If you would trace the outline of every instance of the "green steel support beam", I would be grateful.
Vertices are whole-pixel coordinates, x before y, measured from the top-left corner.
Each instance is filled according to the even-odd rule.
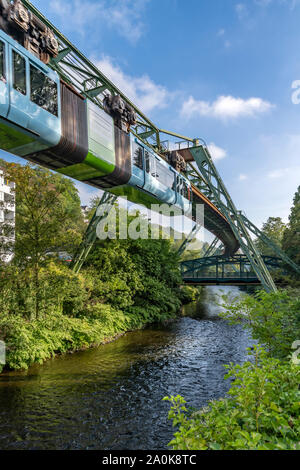
[[[201,228],[201,225],[197,224],[195,224],[193,228],[189,234],[183,242],[179,248],[177,252],[180,257],[184,252],[187,247],[192,241],[195,237]]]
[[[188,148],[195,161],[201,174],[204,178],[213,196],[213,201],[226,217],[244,253],[248,258],[255,273],[266,291],[277,291],[275,284],[261,256],[249,234],[240,213],[236,208],[217,170],[214,164],[211,156],[207,148],[202,145],[190,148]]]
[[[97,238],[96,229],[99,223],[106,219],[116,200],[117,196],[111,194],[105,191],[90,222],[87,229],[82,241],[71,263],[70,268],[76,273],[78,273],[87,257]]]
[[[290,259],[276,243],[275,243],[260,230],[244,215],[241,213],[240,215],[244,223],[248,230],[250,230],[256,237],[260,239],[268,246],[273,250],[275,254],[279,257],[286,263],[292,267],[299,275],[300,273],[300,266],[299,266]]]
[[[58,54],[55,58],[52,59],[52,62],[55,64],[57,64],[67,56],[71,51],[72,50],[68,47],[65,48],[60,50]]]
[[[94,98],[96,97],[100,94],[104,92],[107,88],[107,86],[105,85],[101,85],[101,86],[90,89],[86,92],[85,92],[87,96],[92,97],[90,98]]]
[[[148,131],[143,132],[139,134],[138,133],[139,138],[141,138],[143,140],[148,138],[149,137],[153,136],[155,133],[155,131],[154,130],[150,130]]]
[[[214,254],[216,247],[219,241],[218,237],[215,237],[214,239],[203,256],[204,258],[207,257],[208,257]]]

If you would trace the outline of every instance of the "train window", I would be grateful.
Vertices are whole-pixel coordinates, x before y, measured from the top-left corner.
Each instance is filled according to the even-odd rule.
[[[133,164],[137,167],[141,169],[143,169],[143,150],[141,146],[139,144],[135,143],[134,142],[133,149]]]
[[[156,177],[159,182],[167,187],[172,187],[174,180],[174,175],[172,171],[171,171],[163,165],[158,161],[156,163]]]
[[[5,64],[5,45],[1,40],[0,43],[0,79],[5,80],[6,76],[5,69],[6,69]]]
[[[22,56],[15,51],[13,51],[13,87],[19,92],[25,95],[26,95],[26,62],[23,56]]]
[[[180,178],[178,174],[176,177],[176,192],[179,193],[180,191]]]
[[[145,169],[148,174],[150,171],[150,155],[148,151],[146,149],[145,152]]]
[[[188,189],[187,185],[185,181],[183,181],[183,197],[187,199],[189,199]]]
[[[151,177],[152,175],[155,179],[157,175],[156,172],[156,160],[151,154],[150,159],[150,169]]]
[[[58,107],[57,84],[48,77],[41,71],[31,65],[30,66],[30,97],[31,101],[56,116],[58,115]]]

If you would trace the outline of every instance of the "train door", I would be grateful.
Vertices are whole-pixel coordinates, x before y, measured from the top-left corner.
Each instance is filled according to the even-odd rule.
[[[145,182],[144,160],[144,148],[139,144],[135,141],[133,141],[132,144],[132,156],[133,154],[132,161],[133,162],[132,169],[132,176],[134,177],[134,181],[137,186],[143,189]]]
[[[9,99],[8,78],[8,56],[7,52],[8,46],[6,42],[0,40],[0,116],[7,117],[8,112],[9,108]]]
[[[144,153],[145,171],[144,176],[145,174],[145,182],[144,189],[149,192],[152,192],[153,186],[153,178],[155,174],[155,169],[154,158],[150,152],[146,149],[144,149]]]
[[[10,106],[7,118],[14,123],[26,129],[28,125],[29,118],[28,114],[29,96],[29,83],[28,59],[20,52],[15,48],[9,45],[9,58],[10,80],[9,79]]]

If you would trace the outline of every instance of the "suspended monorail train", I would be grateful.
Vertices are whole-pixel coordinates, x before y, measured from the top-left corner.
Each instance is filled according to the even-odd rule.
[[[185,159],[179,151],[164,152],[164,158],[130,131],[130,127],[136,123],[136,117],[133,108],[118,95],[107,95],[103,101],[103,108],[79,93],[70,83],[66,83],[48,64],[51,58],[55,58],[58,53],[58,42],[51,29],[44,24],[37,16],[25,8],[20,0],[0,0],[0,148],[68,176],[120,196],[127,196],[128,200],[150,207],[154,204],[166,204],[174,206],[192,220],[196,220],[196,203],[204,204],[205,210],[204,223],[206,228],[221,240],[225,247],[225,254],[232,254],[238,249],[239,245],[226,218],[220,212],[185,176]]]
[[[102,109],[90,100],[83,97],[71,86],[60,79],[57,73],[4,31],[0,29],[0,148],[15,155],[20,156],[78,180],[122,196],[127,196],[130,201],[144,204],[149,207],[153,203],[165,203],[174,205],[182,210],[188,217],[192,217],[192,194],[190,181],[169,163],[140,140],[129,132],[130,118],[133,122],[135,118],[133,109],[126,109],[130,116],[125,127],[114,113],[111,101],[120,97],[106,99],[106,110]]]

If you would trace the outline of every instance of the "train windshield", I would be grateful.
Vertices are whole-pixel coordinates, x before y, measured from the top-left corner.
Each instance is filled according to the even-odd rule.
[[[56,116],[58,115],[58,103],[57,84],[34,66],[30,65],[30,97],[31,101]]]

